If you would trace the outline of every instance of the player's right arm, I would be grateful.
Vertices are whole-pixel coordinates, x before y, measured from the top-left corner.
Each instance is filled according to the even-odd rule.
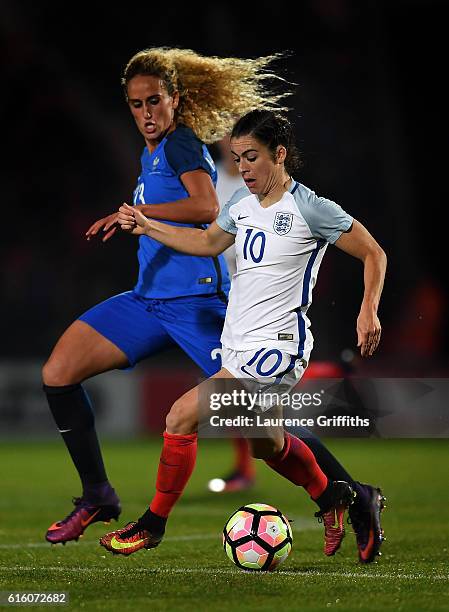
[[[125,204],[120,207],[118,215],[118,222],[123,230],[136,235],[146,235],[169,247],[181,252],[198,256],[215,256],[221,253],[234,243],[235,236],[225,231],[214,221],[206,230],[194,228],[177,227],[146,218],[137,208]]]

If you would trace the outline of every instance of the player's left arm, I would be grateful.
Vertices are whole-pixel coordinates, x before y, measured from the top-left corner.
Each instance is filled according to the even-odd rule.
[[[334,244],[343,251],[361,260],[364,265],[364,294],[359,314],[357,320],[357,344],[360,348],[362,356],[371,356],[379,345],[381,334],[381,325],[377,313],[384,282],[387,261],[386,254],[370,233],[361,223],[354,219],[350,230],[343,232]]]
[[[208,224],[215,220],[219,212],[219,204],[216,192],[210,175],[204,169],[197,169],[195,170],[186,172],[181,175],[180,179],[188,193],[189,197],[171,202],[156,204],[140,204],[136,206],[144,216],[155,219],[159,219],[183,223]]]

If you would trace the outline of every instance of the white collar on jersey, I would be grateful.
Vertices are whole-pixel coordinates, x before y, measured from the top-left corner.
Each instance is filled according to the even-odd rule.
[[[289,188],[288,191],[290,194],[293,194],[296,190],[298,188],[299,184],[295,179],[291,178],[292,183]]]

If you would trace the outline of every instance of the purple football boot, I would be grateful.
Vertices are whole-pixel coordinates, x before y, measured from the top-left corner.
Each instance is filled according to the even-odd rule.
[[[386,499],[381,490],[368,484],[357,483],[362,490],[356,499],[355,503],[350,506],[348,511],[349,515],[348,523],[352,525],[356,538],[360,562],[365,564],[373,562],[377,556],[381,555],[380,549],[382,542],[386,539],[381,524],[381,513],[385,507],[385,503]]]
[[[94,503],[82,497],[72,499],[75,506],[72,512],[64,519],[51,525],[46,534],[46,540],[53,544],[61,543],[64,544],[68,541],[77,540],[82,536],[86,528],[91,524],[98,521],[102,521],[108,523],[113,519],[117,520],[121,512],[120,501],[113,490],[109,499],[105,500],[108,503]]]

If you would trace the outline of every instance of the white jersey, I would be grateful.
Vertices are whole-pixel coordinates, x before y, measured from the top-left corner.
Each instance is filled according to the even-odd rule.
[[[224,346],[239,351],[265,347],[272,347],[302,358],[307,362],[313,346],[313,338],[309,328],[310,322],[306,315],[312,300],[312,290],[316,282],[319,267],[328,243],[334,243],[342,233],[351,227],[353,220],[340,206],[329,200],[318,196],[304,185],[293,181],[289,192],[285,192],[280,200],[264,209],[255,195],[250,194],[246,186],[238,190],[224,208],[217,219],[217,224],[224,230],[236,235],[235,241],[237,270],[234,276],[221,341]]]

